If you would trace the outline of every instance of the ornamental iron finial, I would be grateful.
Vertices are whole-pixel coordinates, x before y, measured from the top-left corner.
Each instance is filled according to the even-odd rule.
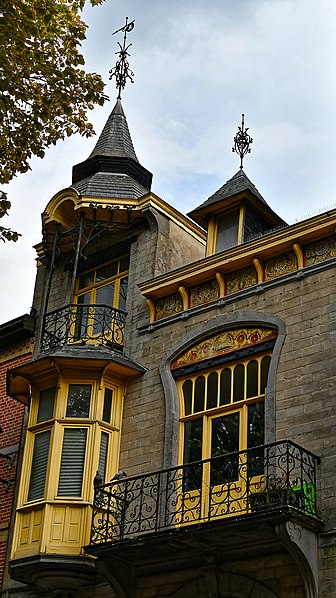
[[[238,132],[234,138],[234,147],[232,148],[232,152],[236,152],[240,157],[240,169],[243,169],[243,159],[246,154],[252,152],[249,146],[253,143],[253,139],[249,136],[248,132],[249,128],[244,129],[244,114],[242,114],[242,119],[241,126],[238,126]]]
[[[118,43],[120,50],[114,54],[119,55],[119,57],[114,68],[109,71],[110,75],[109,79],[116,78],[116,87],[118,90],[118,94],[117,99],[121,99],[121,93],[125,86],[128,78],[132,83],[134,82],[133,78],[134,74],[132,70],[129,67],[129,63],[127,59],[130,56],[127,50],[129,49],[132,44],[126,45],[127,33],[133,30],[134,26],[135,20],[128,23],[128,17],[126,17],[125,25],[121,28],[115,31],[112,35],[122,31],[124,32],[123,45],[119,42]]]

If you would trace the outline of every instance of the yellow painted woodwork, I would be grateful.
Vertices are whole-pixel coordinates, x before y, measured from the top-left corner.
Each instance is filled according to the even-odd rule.
[[[225,280],[221,272],[216,272],[215,274],[216,278],[219,288],[220,298],[224,297],[225,295],[226,290],[225,287]]]
[[[179,286],[178,290],[182,299],[183,305],[183,310],[187,310],[189,307],[189,294],[187,288],[183,286]]]
[[[26,438],[13,539],[12,559],[39,553],[80,554],[83,546],[89,542],[92,512],[93,490],[93,480],[98,468],[102,432],[108,435],[108,446],[106,463],[105,480],[109,480],[119,468],[120,435],[123,410],[123,404],[127,380],[114,376],[110,363],[102,368],[73,368],[72,362],[66,363],[59,369],[56,381],[46,376],[47,382],[57,386],[54,401],[53,419],[37,422],[41,389],[48,390],[48,384],[43,382],[43,375],[32,381],[32,400]],[[74,430],[78,429],[87,430],[83,471],[82,491],[80,496],[58,496],[58,490],[63,444],[64,431],[69,429]],[[28,500],[35,441],[37,435],[48,430],[51,432],[43,495],[28,502]],[[91,390],[88,417],[67,417],[69,387],[76,384],[89,385]],[[105,389],[109,389],[108,397],[112,399],[110,412],[105,412],[105,418],[110,421],[103,421]],[[39,496],[40,487],[35,496]]]
[[[304,264],[303,253],[302,248],[298,243],[294,243],[293,245],[293,249],[295,253],[297,260],[299,270],[300,269],[302,269]]]
[[[150,319],[150,323],[154,322],[155,321],[156,311],[155,304],[153,300],[149,298],[147,298],[146,300],[147,306],[148,304]]]
[[[259,283],[263,282],[264,276],[263,267],[261,262],[258,258],[254,258],[253,260],[253,264],[255,268],[257,273],[258,283]]]

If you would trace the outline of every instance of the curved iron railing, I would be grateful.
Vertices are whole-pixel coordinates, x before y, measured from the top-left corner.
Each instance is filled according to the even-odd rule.
[[[124,330],[126,319],[126,313],[120,310],[102,304],[88,305],[83,305],[72,304],[46,314],[43,323],[41,342],[41,351],[52,349],[71,344],[81,345],[90,344],[103,345],[116,350],[122,351],[124,338]]]
[[[284,507],[291,508],[307,516],[317,517],[316,494],[316,467],[319,457],[288,440],[181,466],[117,481],[96,488],[94,502],[91,535],[91,544],[98,544],[130,538],[170,528],[226,518],[270,512]]]

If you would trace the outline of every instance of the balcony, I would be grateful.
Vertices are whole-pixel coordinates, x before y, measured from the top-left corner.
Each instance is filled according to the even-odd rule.
[[[125,540],[143,540],[160,532],[180,531],[204,524],[221,523],[222,528],[230,523],[272,517],[285,513],[290,513],[299,518],[317,520],[316,487],[316,468],[319,458],[298,445],[288,441],[283,441],[251,449],[156,472],[111,482],[96,489],[95,494],[90,546],[88,551],[94,554],[100,553],[94,548],[107,543],[115,546]]]
[[[91,345],[104,346],[122,352],[124,340],[124,331],[126,319],[126,312],[101,304],[83,305],[71,304],[48,313],[44,317],[41,340],[41,350],[42,352],[63,347],[67,345],[76,346]]]

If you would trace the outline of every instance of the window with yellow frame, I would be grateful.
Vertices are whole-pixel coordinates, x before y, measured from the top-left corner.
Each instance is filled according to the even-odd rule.
[[[77,307],[74,328],[72,332],[74,340],[77,341],[88,336],[92,338],[100,334],[111,326],[111,322],[114,316],[111,310],[119,310],[125,313],[127,295],[128,281],[129,253],[116,259],[95,267],[79,275],[76,284],[75,296],[74,300]]]
[[[118,467],[119,438],[121,422],[123,393],[121,387],[107,383],[100,389],[96,381],[88,382],[62,380],[60,387],[53,386],[34,392],[27,436],[25,460],[26,469],[30,474],[22,491],[21,502],[26,503],[38,501],[64,499],[78,499],[89,500],[94,476],[98,469],[104,483]]]
[[[203,488],[203,509],[210,513],[214,506],[209,504],[215,495],[222,502],[221,509],[224,515],[226,507],[223,493],[227,492],[228,501],[230,493],[227,488],[231,483],[230,510],[242,510],[242,506],[237,502],[244,493],[248,467],[248,476],[252,479],[256,463],[246,463],[248,450],[264,445],[264,401],[271,356],[271,352],[264,352],[238,361],[228,362],[219,366],[181,377],[177,381],[180,403],[180,428],[179,461],[182,465],[203,461],[203,465],[185,470],[184,490],[188,492],[192,507],[192,492]],[[258,461],[258,449],[253,451],[254,458]],[[240,479],[242,474],[245,478],[244,485]],[[233,485],[235,489],[234,501],[232,489]]]

